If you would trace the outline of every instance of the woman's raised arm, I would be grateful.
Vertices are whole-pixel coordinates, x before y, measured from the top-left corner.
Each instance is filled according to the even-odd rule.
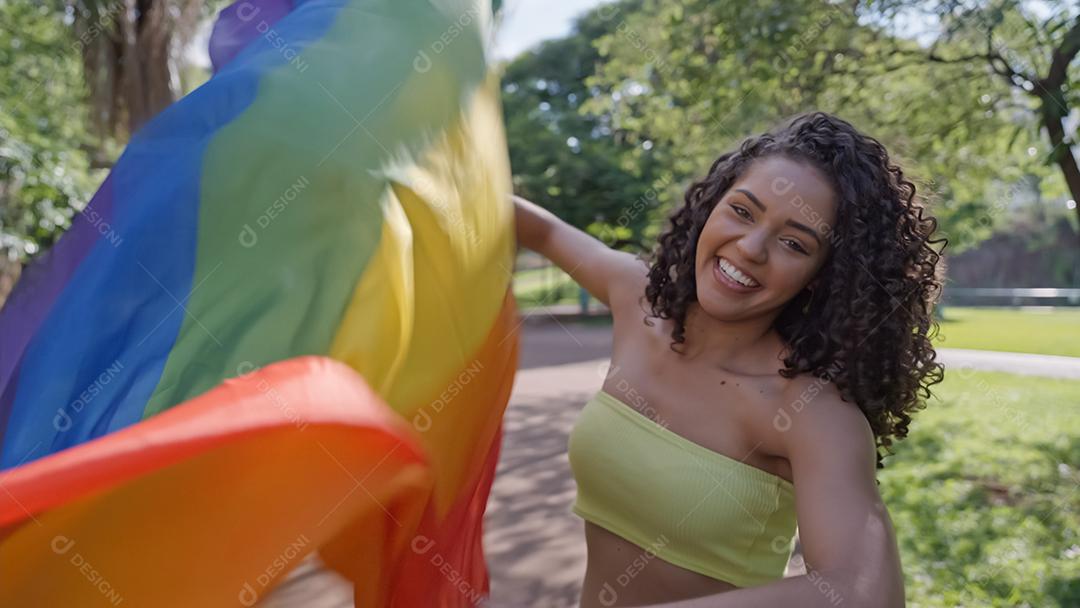
[[[644,291],[648,269],[645,263],[628,253],[611,249],[597,239],[562,220],[552,213],[524,198],[514,195],[516,235],[521,245],[540,254],[549,259],[568,274],[587,291],[610,308],[615,309],[611,301],[635,301]]]

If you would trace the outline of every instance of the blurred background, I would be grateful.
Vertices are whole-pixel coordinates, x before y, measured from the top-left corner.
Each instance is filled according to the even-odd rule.
[[[503,110],[516,191],[614,247],[637,253],[651,248],[667,214],[719,153],[797,112],[818,109],[836,113],[883,142],[928,199],[949,244],[944,253],[947,277],[936,338],[947,375],[879,477],[899,537],[912,606],[1080,606],[1080,208],[1080,4],[1075,2],[977,1],[673,0],[666,1],[510,0],[500,6],[491,56],[502,75]],[[229,2],[210,0],[0,0],[0,303],[27,261],[47,250],[81,211],[134,131],[150,117],[209,78],[206,42],[214,15]],[[610,317],[562,272],[534,254],[519,254],[513,284],[524,322],[522,364],[507,416],[502,460],[489,507],[486,537],[495,605],[576,606],[585,563],[580,521],[568,514],[574,488],[565,457],[565,438],[580,407],[601,384],[610,345]]]

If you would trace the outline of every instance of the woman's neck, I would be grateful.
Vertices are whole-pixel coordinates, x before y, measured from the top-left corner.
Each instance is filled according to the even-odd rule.
[[[763,365],[771,365],[771,361],[764,364],[761,358],[767,354],[770,358],[775,356],[780,341],[772,326],[773,319],[766,317],[733,321],[718,320],[705,312],[696,301],[689,305],[684,325],[686,341],[681,349],[689,360],[698,360],[728,369],[757,370]]]

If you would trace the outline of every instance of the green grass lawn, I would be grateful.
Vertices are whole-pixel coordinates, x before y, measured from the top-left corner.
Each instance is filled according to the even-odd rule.
[[[899,443],[879,475],[882,493],[889,508],[900,543],[910,606],[1018,606],[1051,607],[1080,606],[1080,382],[996,373],[946,370],[946,381],[931,388],[935,394],[926,409],[916,414],[909,438]]]
[[[559,268],[555,266],[548,266],[546,267],[524,269],[516,271],[513,276],[515,284],[526,289],[533,288],[554,280],[558,282],[572,281],[569,275]]]
[[[513,291],[519,307],[523,309],[538,306],[578,302],[578,285],[570,276],[557,267],[516,271],[513,278]]]
[[[940,332],[934,343],[934,347],[959,348],[1048,354],[1080,357],[1080,308],[1055,308],[1049,311],[995,308],[944,307],[945,320],[940,323]]]

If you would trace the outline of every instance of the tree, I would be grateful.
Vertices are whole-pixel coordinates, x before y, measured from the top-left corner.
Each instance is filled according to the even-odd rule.
[[[862,11],[893,26],[913,20],[929,21],[936,27],[928,44],[888,49],[895,57],[887,69],[895,69],[915,62],[935,66],[974,65],[1009,87],[1010,95],[995,96],[988,105],[1027,112],[1045,132],[1051,147],[1045,161],[1059,168],[1073,200],[1080,202],[1080,171],[1072,147],[1077,144],[1077,130],[1067,128],[1070,109],[1080,107],[1080,72],[1074,62],[1080,50],[1080,7],[1072,3],[1057,1],[1036,2],[1015,0],[993,0],[988,2],[964,3],[953,0],[929,0],[918,2],[891,0],[868,0]],[[1074,207],[1080,219],[1080,204]]]
[[[588,112],[610,113],[617,129],[657,142],[658,154],[666,159],[680,180],[700,176],[720,152],[750,133],[765,130],[782,118],[813,105],[823,86],[819,76],[832,58],[816,59],[808,49],[820,38],[842,38],[852,27],[854,17],[824,2],[745,0],[724,3],[696,0],[675,3],[649,0],[627,10],[613,5],[606,13],[616,25],[595,43],[603,61],[587,84],[616,92],[609,96],[597,96],[586,102]]]
[[[73,215],[87,200],[95,184],[95,177],[90,168],[88,151],[93,148],[93,139],[85,130],[86,116],[80,112],[86,94],[82,84],[78,51],[73,46],[62,14],[45,5],[0,1],[0,172],[0,302],[12,284],[20,263],[29,257],[49,247],[62,230],[68,226]]]
[[[226,0],[45,0],[39,3],[0,0],[0,303],[10,289],[24,260],[50,247],[86,203],[130,133],[177,98],[184,52],[198,21]]]
[[[761,132],[799,111],[820,110],[835,112],[882,141],[911,175],[922,177],[920,191],[937,199],[936,213],[953,252],[974,245],[1002,222],[1003,193],[1027,173],[1037,172],[1035,160],[1009,149],[1028,146],[1038,135],[1019,129],[1016,116],[985,102],[1007,94],[1006,87],[971,65],[936,66],[910,63],[902,69],[892,69],[889,61],[897,52],[920,48],[916,41],[897,36],[858,12],[853,2],[744,0],[716,3],[700,0],[672,3],[651,0],[612,16],[620,25],[595,43],[603,58],[589,84],[628,94],[595,97],[586,102],[589,111],[609,114],[620,129],[654,141],[678,182],[702,175],[718,154],[734,146],[746,135]]]
[[[202,0],[65,0],[64,11],[72,17],[74,44],[82,53],[84,72],[89,89],[92,122],[100,134],[125,138],[180,96],[179,75],[183,66],[183,55],[206,8]]]
[[[617,23],[606,17],[605,6],[581,15],[569,37],[543,43],[537,50],[526,52],[506,66],[503,76],[503,105],[515,192],[545,206],[565,220],[618,248],[647,249],[647,231],[654,226],[660,191],[670,185],[670,174],[663,171],[661,161],[653,156],[652,142],[612,127],[610,116],[582,114],[581,107],[590,98],[611,92],[584,84],[601,58],[591,42],[613,29]],[[617,6],[632,6],[639,2],[620,2]]]

